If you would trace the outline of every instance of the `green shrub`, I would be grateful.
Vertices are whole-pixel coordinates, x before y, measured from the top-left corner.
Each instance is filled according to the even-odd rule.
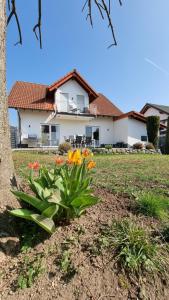
[[[158,116],[151,116],[147,117],[147,129],[148,141],[153,144],[155,148],[157,148],[158,142],[158,133],[160,125],[160,117]]]
[[[126,219],[121,220],[123,221],[114,221],[111,227],[107,227],[103,232],[101,237],[100,242],[104,248],[108,248],[111,253],[112,253],[113,257],[120,267],[130,274],[138,275],[145,271],[154,272],[162,272],[164,267],[163,264],[163,259],[161,255],[160,246],[151,239],[146,231],[142,227],[138,227],[134,222]]]
[[[106,146],[105,144],[105,149],[110,150],[112,149],[112,145],[111,144],[107,144]]]
[[[58,148],[59,152],[62,154],[66,153],[70,150],[71,150],[72,147],[70,143],[66,142],[62,143],[61,143]]]
[[[148,216],[154,217],[163,220],[168,219],[169,213],[168,215],[169,209],[169,198],[159,195],[154,194],[149,192],[150,193],[145,193],[147,192],[143,193],[138,196],[137,205],[138,211]]]
[[[133,146],[133,149],[143,149],[144,145],[143,147],[143,144],[138,142],[139,143],[135,143]]]
[[[153,144],[151,143],[147,143],[145,146],[146,149],[149,150],[154,150],[155,148]]]
[[[91,178],[89,170],[95,166],[95,161],[85,159],[91,155],[88,149],[85,149],[82,154],[78,148],[77,150],[69,152],[67,161],[65,162],[59,157],[55,160],[58,165],[54,165],[53,169],[48,170],[46,167],[40,166],[39,173],[34,176],[33,169],[37,171],[40,165],[36,162],[28,165],[32,168],[28,179],[30,187],[34,195],[22,192],[23,191],[12,191],[15,196],[21,201],[23,201],[28,204],[28,208],[15,209],[10,212],[12,215],[32,221],[36,223],[45,230],[51,234],[56,231],[55,222],[59,220],[68,220],[72,218],[78,217],[85,212],[86,208],[90,207],[98,202],[98,198],[92,195],[92,191],[90,187]]]

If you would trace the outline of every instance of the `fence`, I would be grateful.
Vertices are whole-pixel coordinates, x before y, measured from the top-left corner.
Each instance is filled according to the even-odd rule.
[[[18,142],[18,132],[17,127],[11,126],[10,127],[10,132],[11,144],[11,148],[17,148]]]

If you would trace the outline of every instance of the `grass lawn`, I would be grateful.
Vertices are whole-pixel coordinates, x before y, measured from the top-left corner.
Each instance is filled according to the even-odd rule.
[[[98,187],[103,188],[107,190],[116,194],[127,194],[129,197],[134,192],[142,190],[150,190],[156,193],[164,194],[169,196],[169,156],[161,155],[153,155],[135,154],[133,155],[106,155],[95,156],[94,158],[97,164],[97,166],[93,174],[93,184]],[[27,166],[29,162],[37,161],[42,164],[52,165],[54,161],[55,155],[51,154],[40,154],[29,152],[14,152],[13,155],[15,166],[16,171],[19,176],[24,177],[27,172]]]

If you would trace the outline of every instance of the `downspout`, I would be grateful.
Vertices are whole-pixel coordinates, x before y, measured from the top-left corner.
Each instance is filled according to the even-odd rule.
[[[51,113],[45,122],[46,123],[50,122],[52,120],[54,120],[52,119],[56,116],[57,112],[56,104],[54,104],[54,112]]]
[[[19,145],[21,145],[21,119],[19,111],[19,109],[17,109],[18,121],[18,125],[19,139]]]

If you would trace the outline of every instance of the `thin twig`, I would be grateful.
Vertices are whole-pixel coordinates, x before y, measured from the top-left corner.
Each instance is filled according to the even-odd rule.
[[[108,0],[108,5],[106,0],[94,0],[94,2],[102,18],[103,19],[104,19],[104,15],[108,21],[108,27],[110,28],[113,39],[113,43],[107,48],[109,48],[112,46],[116,46],[117,44],[117,42],[111,16],[111,6],[112,0]],[[83,6],[82,10],[83,12],[87,5],[88,6],[88,10],[86,18],[87,20],[88,18],[90,19],[90,23],[93,28],[92,8],[92,0],[86,0]],[[122,5],[122,0],[118,0],[120,5],[121,7]]]
[[[88,2],[88,0],[86,0],[82,8],[82,12],[83,12]]]
[[[41,0],[38,0],[38,20],[37,24],[33,27],[33,32],[34,32],[37,39],[38,40],[39,40],[41,50],[42,48],[42,41],[41,26],[42,10],[42,5]],[[37,32],[38,29],[38,34]]]
[[[16,22],[18,30],[19,37],[19,41],[16,43],[14,44],[16,45],[21,44],[22,46],[22,36],[21,29],[18,16],[16,10],[15,0],[11,0],[11,11],[7,19],[7,27],[10,22],[13,16],[14,17],[15,17]],[[8,0],[8,7],[10,11],[10,0]]]
[[[112,23],[111,16],[110,16],[108,8],[104,0],[102,0],[103,7],[104,7],[107,18],[109,23],[108,27],[110,27],[113,39],[114,42],[107,48],[110,48],[112,46],[117,46],[116,36],[115,35],[114,28]]]
[[[104,16],[102,10],[103,8],[99,2],[98,4],[98,0],[95,0],[95,3],[99,11],[102,18],[103,20],[104,18]]]

